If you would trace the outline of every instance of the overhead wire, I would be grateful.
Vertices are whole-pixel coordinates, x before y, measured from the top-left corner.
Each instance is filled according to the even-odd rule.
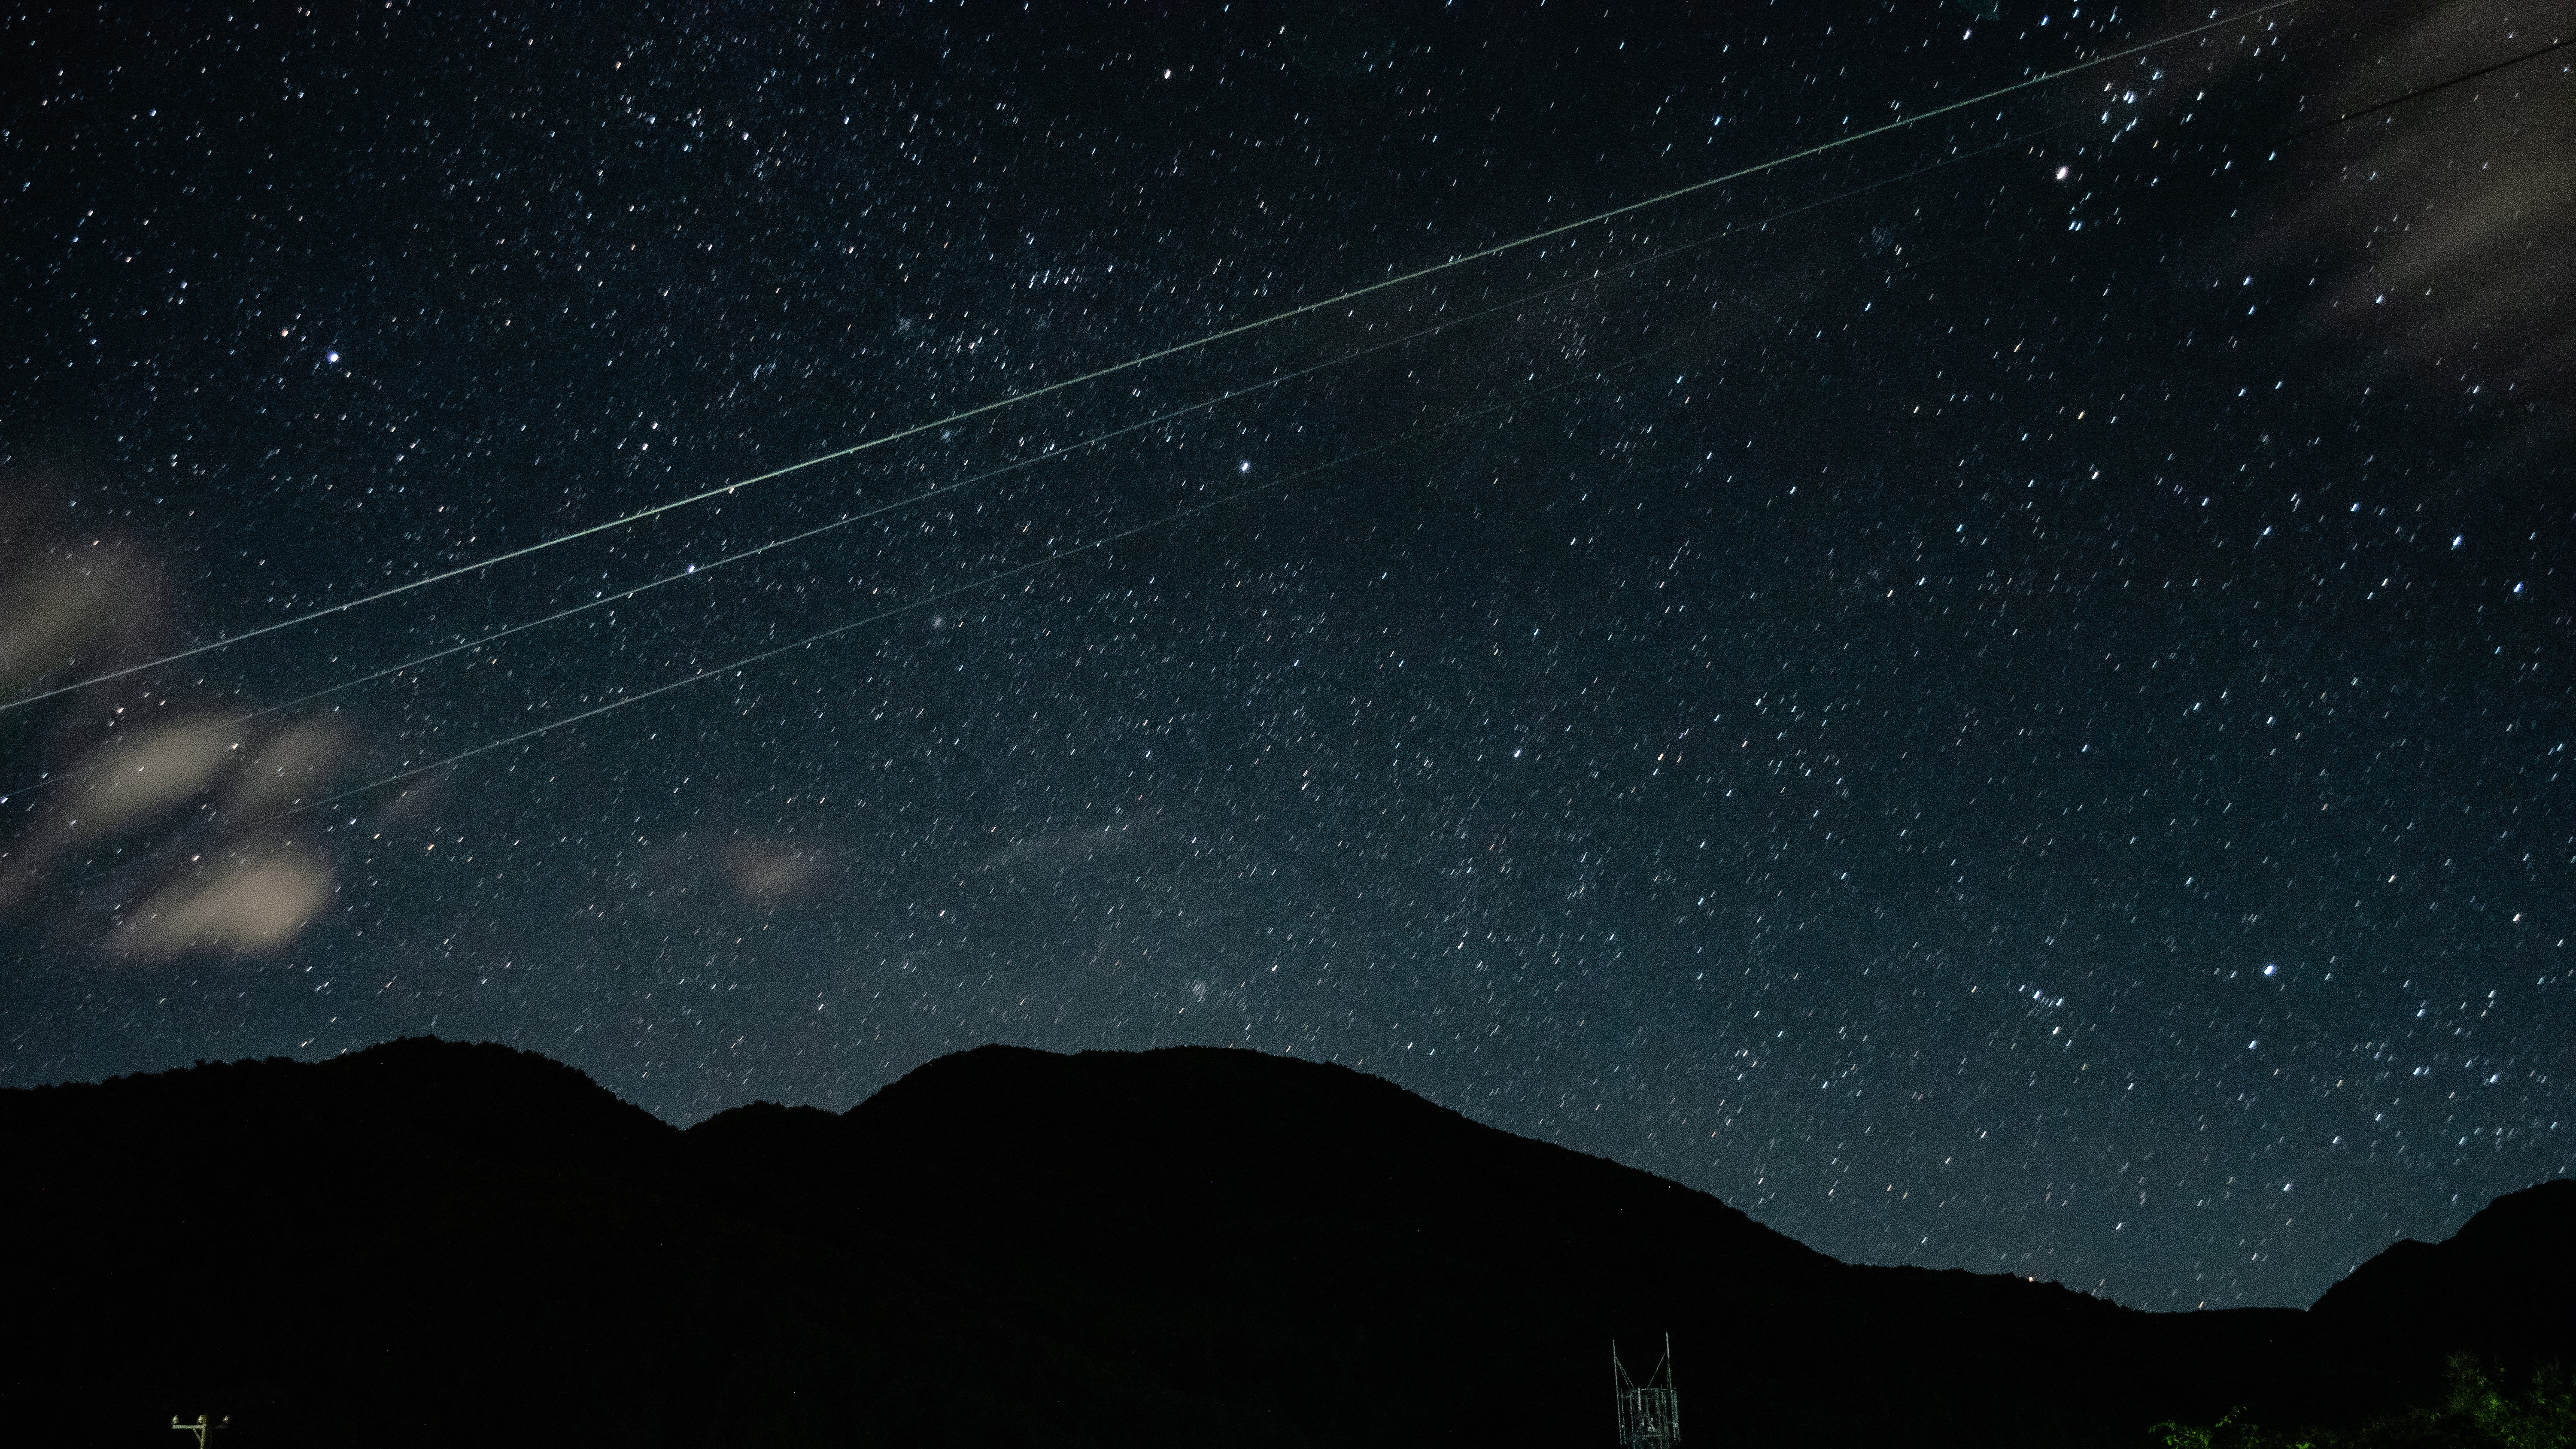
[[[1299,480],[1397,446],[1411,439],[1464,424],[1526,403],[1550,392],[1608,375],[1608,373],[1661,354],[1679,343],[1668,344],[1641,355],[1594,370],[1566,381],[1516,396],[1509,400],[1422,428],[1409,431],[1380,443],[1365,447],[1339,456],[1313,466],[1209,499],[1110,534],[1051,553],[1044,557],[959,585],[933,592],[917,599],[829,628],[789,643],[771,647],[698,672],[609,701],[609,702],[310,802],[299,802],[268,816],[236,825],[254,825],[267,820],[289,816],[339,803],[442,768],[448,768],[461,762],[518,743],[533,739],[664,695],[706,680],[740,671],[779,656],[811,647],[860,628],[921,609],[950,598],[984,589],[1069,558],[1111,546],[1121,541],[1161,527],[1164,527],[1259,494],[1265,493]],[[1467,315],[1443,320],[1441,323],[1129,425],[1125,425],[1099,437],[1048,451],[994,470],[960,480],[906,500],[900,500],[874,512],[874,515],[1013,470],[1035,466],[1037,464],[1078,451],[1110,437],[1124,434],[1332,367],[1385,348],[1402,345],[1420,338],[1500,311],[1527,305],[1536,300],[1600,280],[1604,276],[1628,270],[1695,248],[1705,246],[1722,239],[1769,225],[1790,216],[1919,175],[1951,163],[2033,139],[2049,132],[2074,123],[2062,122],[1942,159],[1899,175],[1885,178],[1788,210],[1757,222],[1737,223],[1710,235],[1607,267],[1597,267],[1586,275],[1514,298]],[[2298,0],[2275,0],[2275,3],[2260,5],[2224,20],[2214,22],[2172,34],[2155,41],[2111,52],[2070,68],[2066,67],[1968,100],[1803,151],[1692,186],[1679,189],[1613,210],[1611,212],[1597,213],[1595,215],[1542,233],[1536,233],[1511,243],[1502,244],[1481,253],[1473,253],[1145,357],[955,415],[941,422],[959,420],[1139,365],[1153,358],[1175,353],[1228,335],[1235,335],[1288,317],[1332,303],[1351,299],[1421,276],[1448,269],[1451,266],[1477,259],[1480,256],[1491,256],[1546,236],[1561,235],[1563,232],[1689,193],[1728,180],[1785,163],[1800,156],[1813,155],[1870,135],[1929,118],[1942,110],[1956,109],[1965,104],[1974,104],[1976,101],[1993,99],[1996,96],[2027,87],[2040,81],[2069,74],[2098,64],[2176,40],[2197,32],[2251,18],[2251,16],[2299,2]],[[2562,48],[2567,41],[2548,46],[2482,69],[2471,74],[2453,78],[2360,111],[2338,117],[2336,119],[2281,138],[2284,142],[2378,111],[2416,96],[2457,84]],[[642,514],[629,516],[628,522],[836,457],[895,440],[897,436],[908,436],[942,424],[935,422],[907,430],[902,434],[873,440],[868,444],[863,444],[722,488],[709,491]],[[317,693],[334,692],[367,679],[382,677],[429,661],[429,660],[472,648],[478,648],[496,638],[546,623],[556,619],[609,601],[599,600],[558,614],[498,631],[488,636]],[[752,549],[728,558],[725,563],[785,545],[858,519],[836,520],[835,522]],[[638,587],[628,592],[629,595],[692,575],[679,573]],[[370,601],[363,599],[315,613],[307,618],[340,611]],[[481,565],[468,565],[443,576],[452,577],[475,568],[506,560],[497,556]],[[240,639],[250,637],[248,634],[233,636],[231,639],[188,652],[196,654],[225,642],[238,642]],[[507,556],[521,556],[540,547],[551,546],[551,541]],[[290,706],[273,707],[244,717],[244,720]],[[150,662],[119,673],[152,667],[154,663],[170,662],[168,659]],[[595,532],[605,527],[614,526],[619,521],[614,521],[587,531]],[[296,620],[284,621],[270,629],[290,626]],[[416,584],[402,587],[411,588],[437,580],[419,580]],[[1,711],[29,701],[14,702],[12,705],[0,706]],[[570,541],[571,534],[560,541]],[[78,684],[64,688],[77,688]],[[707,566],[701,566],[701,573]]]
[[[247,830],[334,805],[506,747],[533,739],[816,645],[867,626],[1023,576],[1057,563],[1288,485],[1428,435],[1458,427],[1660,356],[1682,343],[1675,341],[1512,397],[1273,478],[1269,478],[1018,565],[858,618],[596,706],[315,800],[298,802],[246,820],[224,822],[228,832]],[[122,858],[111,867],[84,873],[70,883],[76,886],[114,870],[131,869],[142,860],[182,844],[173,839]],[[1729,336],[1753,326],[1749,321],[1727,331]]]
[[[1045,557],[848,622],[786,644],[773,647],[605,704],[348,790],[322,800],[299,805],[280,814],[291,814],[352,798],[517,743],[543,735],[712,678],[728,674],[861,628],[962,594],[974,592],[1055,563],[1286,485],[1386,450],[1412,438],[1439,431],[1521,405],[1541,395],[1596,378],[1670,350],[1670,344],[1576,378],[1424,428],[1413,429],[1392,439],[1359,449],[1305,469],[1178,510],[1124,530],[1054,552]],[[1788,217],[1904,181],[1958,161],[2031,140],[2072,123],[2060,122],[1858,187],[1778,213],[1755,222],[1733,224],[1713,234],[1595,270],[1581,277],[1530,293],[1326,361],[1105,433],[1063,449],[1050,449],[1046,453],[943,486],[862,516],[872,516],[976,482],[1035,465],[1131,432],[1230,401],[1238,397],[1340,365],[1373,352],[1407,344],[1427,336],[1601,280],[1605,276],[1636,269],[1688,251],[1698,249],[1747,231],[1767,227]],[[2561,40],[2486,67],[2436,83],[2283,136],[2274,144],[2285,144],[2439,90],[2467,82],[2576,44],[2576,40]],[[757,548],[723,561],[730,562],[859,520],[852,517]],[[689,575],[672,576],[629,591],[630,595]],[[511,632],[549,622],[563,615],[553,616],[501,632]]]
[[[1213,345],[1299,317],[1543,242],[1953,113],[2304,1],[2266,0],[2243,10],[1950,102],[1627,203],[1224,328],[1115,363],[896,430],[776,468],[334,604],[0,703],[1,713],[357,609],[799,472]]]
[[[1680,344],[1669,343],[1575,377],[1345,453],[1323,462],[1223,494],[1018,565],[777,645],[542,724],[263,818],[276,819],[333,805],[478,756],[591,720],[710,679],[721,677],[954,597],[982,590],[1046,567],[1340,467],[1413,440],[1523,406],[1540,397],[1658,357]]]
[[[2285,145],[2362,118],[2392,109],[2407,102],[2511,68],[2576,44],[2576,37],[2565,38],[2475,70],[2412,90],[2380,102],[2348,112],[2290,133],[2280,138],[2275,145]]]
[[[1595,267],[1584,275],[1527,293],[1179,407],[856,513],[537,617],[523,621],[236,716],[225,723],[236,727],[460,654],[481,650],[508,637],[621,603],[666,585],[707,578],[716,570],[929,501],[969,486],[1066,458],[1093,447],[1426,338],[1775,225],[1788,219],[2053,133],[2076,123],[2062,120],[1783,210],[1617,263]],[[0,793],[1,803],[88,775],[106,766],[102,763],[52,774]]]
[[[2055,123],[1968,151],[1956,153],[1912,170],[1856,186],[1826,197],[1775,213],[1753,222],[1734,223],[1720,229],[1717,232],[1607,266],[1597,267],[1585,275],[1517,296],[1479,310],[1444,319],[1429,326],[1381,342],[1371,344],[1305,367],[1279,374],[1217,395],[1094,435],[1069,445],[1050,447],[1031,457],[968,476],[858,514],[838,518],[832,522],[773,540],[705,564],[696,564],[680,572],[663,576],[616,593],[582,603],[532,620],[526,620],[482,635],[475,639],[425,654],[237,717],[228,723],[241,725],[272,714],[276,714],[350,688],[352,688],[424,666],[435,661],[468,651],[479,650],[507,637],[566,619],[600,607],[608,607],[640,595],[645,592],[669,584],[703,576],[732,563],[741,562],[792,545],[849,525],[866,521],[975,484],[1072,455],[1133,433],[1178,419],[1195,412],[1207,410],[1261,391],[1285,384],[1345,364],[1374,353],[1410,344],[1412,342],[1602,280],[1603,278],[1650,265],[1671,257],[1708,246],[1749,231],[1765,229],[1791,217],[1934,171],[1949,165],[2034,139],[2072,124],[2072,122]],[[2461,75],[2442,80],[2281,136],[2274,144],[2283,145],[2376,113],[2376,114],[2417,98],[2484,77],[2565,48],[2576,40],[2559,40]],[[0,802],[90,773],[101,766],[67,771],[0,793]],[[856,623],[870,622],[920,606],[958,592],[977,588],[1003,577],[1012,576],[1008,574],[954,589]],[[1220,503],[1278,486],[1289,479],[1273,480],[1215,502]],[[1298,477],[1366,455],[1376,449],[1368,449],[1291,477]],[[1181,512],[1154,524],[1139,527],[1154,527],[1204,510],[1204,506]],[[1327,300],[1344,300],[1393,284],[1392,281],[1344,294],[1341,298]],[[1666,193],[1663,197],[1631,204],[1631,209],[1653,204],[1681,193]],[[1100,546],[1102,542],[1115,541],[1114,539],[1078,546],[1067,553],[1085,552],[1087,549]],[[496,746],[482,747],[455,758],[462,759]],[[2129,50],[2098,58],[2096,60],[2115,58],[2117,54],[2135,53],[2137,47],[2132,47]],[[1005,402],[1030,398],[1049,388],[1021,395],[1019,399],[1006,399]],[[782,473],[823,460],[808,460],[806,463],[779,470]],[[683,500],[666,508],[701,500],[713,493],[699,495],[697,500]],[[152,667],[152,663],[170,662],[169,658],[133,667],[137,669]],[[664,691],[656,690],[633,698],[639,700]],[[2184,32],[2168,37],[2156,44],[2179,38]],[[1093,374],[1058,386],[1106,374]],[[352,608],[365,601],[352,601],[350,604],[339,607]],[[744,482],[762,481],[778,472]],[[1277,320],[1293,314],[1291,312],[1266,320]],[[482,565],[468,565],[461,571],[469,571]],[[526,738],[527,735],[511,736],[511,740]],[[1456,425],[1456,421],[1437,426],[1446,427]],[[1509,247],[1491,249],[1486,255]],[[236,641],[249,635],[233,636]],[[824,637],[840,630],[826,631]],[[361,791],[377,786],[358,787]],[[543,728],[533,733],[545,733]],[[1393,442],[1379,446],[1392,446]],[[498,742],[506,745],[510,740]],[[743,484],[730,485],[734,487],[744,486]],[[499,558],[485,563],[498,562]],[[1578,225],[1582,223],[1570,223],[1569,226]],[[988,405],[985,411],[996,405]],[[2250,16],[2255,10],[2244,14]],[[1262,325],[1259,322],[1248,326]],[[587,718],[588,714],[576,718]]]

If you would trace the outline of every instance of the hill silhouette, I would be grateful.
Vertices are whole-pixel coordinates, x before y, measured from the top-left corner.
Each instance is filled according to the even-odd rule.
[[[323,1063],[249,1062],[0,1095],[0,1159],[13,1164],[11,1320],[39,1331],[0,1365],[0,1413],[28,1443],[167,1446],[169,1416],[230,1415],[229,1445],[629,1444],[1574,1445],[1608,1443],[1606,1347],[1674,1342],[1689,1442],[1736,1445],[2145,1445],[2147,1424],[2252,1405],[2267,1422],[2354,1418],[2391,1402],[2461,1346],[2522,1359],[2571,1357],[2568,1246],[2576,1183],[2556,1182],[2502,1199],[2445,1245],[2398,1244],[2312,1309],[2148,1314],[2022,1278],[1842,1265],[1763,1227],[1711,1197],[1615,1164],[1492,1130],[1356,1071],[1209,1048],[1065,1056],[993,1046],[932,1061],[845,1114],[755,1104],[676,1131],[553,1061],[504,1048],[410,1039]]]

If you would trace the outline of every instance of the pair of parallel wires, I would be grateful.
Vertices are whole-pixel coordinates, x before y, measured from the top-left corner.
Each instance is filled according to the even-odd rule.
[[[2245,10],[1746,166],[1323,297],[1045,384],[347,600],[0,703],[0,714],[352,611],[659,517],[775,480],[965,423],[1616,220],[2031,89],[2215,29],[2230,27],[2303,0],[2270,0]],[[1671,246],[1238,388],[804,530],[368,673],[235,719],[239,725],[601,608],[985,482],[1054,461],[1486,318],[1521,308],[1813,210],[2060,129],[2050,125],[1773,215]],[[1553,393],[1633,367],[1671,350],[1670,344],[1178,509],[1042,556],[615,699],[275,813],[274,818],[329,806],[790,654],[949,599],[996,586],[1057,563],[1265,494],[1423,437],[1511,411]],[[2561,41],[2282,136],[2286,144],[2565,48]],[[14,795],[89,773],[80,769],[49,776]]]

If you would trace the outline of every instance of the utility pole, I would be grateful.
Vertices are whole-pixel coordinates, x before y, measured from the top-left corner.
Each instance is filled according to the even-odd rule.
[[[1680,1438],[1680,1422],[1669,1340],[1666,1334],[1663,1357],[1643,1385],[1631,1379],[1620,1360],[1613,1342],[1614,1391],[1620,1449],[1674,1449]]]
[[[196,1440],[196,1449],[207,1449],[209,1435],[214,1429],[228,1426],[228,1417],[211,1420],[203,1413],[192,1423],[182,1421],[174,1416],[170,1426],[172,1430],[194,1433]]]

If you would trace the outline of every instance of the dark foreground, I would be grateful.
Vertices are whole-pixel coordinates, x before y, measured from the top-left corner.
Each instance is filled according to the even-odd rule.
[[[2238,1404],[2266,1423],[2353,1424],[2441,1390],[2446,1353],[2472,1348],[2506,1371],[2576,1357],[2576,1181],[2501,1198],[2444,1245],[2397,1244],[2308,1309],[2149,1315],[2020,1278],[1847,1266],[1809,1251],[1706,1196],[1629,1169],[1481,1127],[1373,1078],[1315,1063],[1200,1049],[1066,1056],[994,1047],[934,1061],[847,1114],[753,1106],[679,1132],[540,1056],[415,1039],[323,1064],[247,1063],[0,1095],[14,1349],[0,1361],[0,1421],[26,1445],[183,1445],[170,1416],[229,1415],[215,1449],[359,1445],[1308,1445],[1609,1446],[1608,1342],[1647,1360],[1669,1331],[1679,1366],[1686,1443],[1715,1446],[2149,1445],[2158,1420],[2206,1424]]]

